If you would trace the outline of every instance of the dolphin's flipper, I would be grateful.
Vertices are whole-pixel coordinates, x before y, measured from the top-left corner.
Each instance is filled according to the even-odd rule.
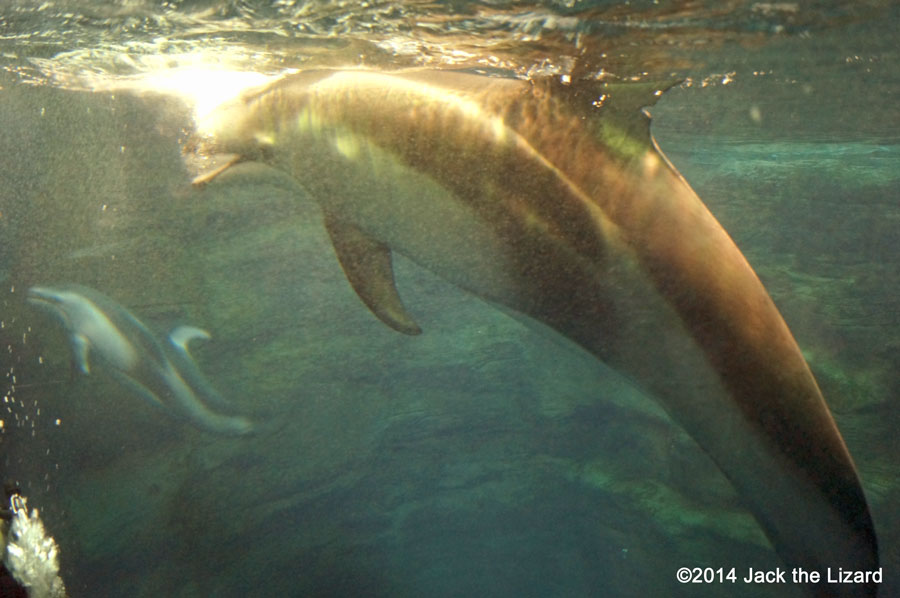
[[[90,347],[90,343],[88,339],[82,335],[75,334],[71,336],[72,356],[74,366],[86,375],[90,374],[90,367],[88,357]]]
[[[177,326],[170,333],[168,339],[171,350],[167,354],[173,361],[187,383],[206,404],[218,407],[230,407],[231,403],[227,400],[214,388],[201,371],[189,350],[188,345],[193,340],[208,340],[212,337],[207,331],[191,326]]]
[[[192,180],[192,185],[196,188],[201,188],[235,165],[242,162],[246,159],[243,155],[238,154],[228,159],[224,164],[198,176]]]
[[[388,246],[372,238],[353,225],[331,217],[326,217],[326,226],[339,261],[352,287],[360,298],[376,317],[395,330],[408,335],[416,335],[421,333],[421,329],[406,310],[396,288],[393,273],[391,252]]]

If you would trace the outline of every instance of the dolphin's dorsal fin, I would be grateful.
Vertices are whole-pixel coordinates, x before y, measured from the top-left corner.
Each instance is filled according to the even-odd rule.
[[[374,315],[390,327],[404,334],[416,335],[421,333],[421,329],[406,310],[396,288],[393,273],[391,251],[388,246],[370,237],[354,225],[326,215],[325,223],[339,261],[353,289]]]
[[[216,408],[230,408],[230,403],[212,385],[205,377],[189,351],[189,343],[194,340],[209,341],[212,337],[207,331],[188,325],[182,325],[173,329],[169,334],[168,341],[173,350],[166,352],[178,372],[203,402]]]
[[[189,355],[188,346],[189,342],[196,339],[206,340],[210,340],[211,336],[207,331],[191,326],[182,325],[170,331],[169,339],[171,343]]]
[[[597,120],[604,144],[627,155],[635,151],[640,157],[652,144],[650,129],[650,115],[646,109],[655,104],[663,92],[669,88],[673,83],[639,82],[609,83],[604,86],[602,94],[596,101],[601,111],[601,118]]]
[[[655,104],[666,91],[681,83],[681,79],[622,81],[617,82],[582,80],[566,84],[562,83],[556,78],[550,78],[543,84],[549,86],[549,92],[564,99],[570,111],[581,115],[606,147],[623,159],[642,158],[654,145],[650,131],[650,118],[647,109]]]

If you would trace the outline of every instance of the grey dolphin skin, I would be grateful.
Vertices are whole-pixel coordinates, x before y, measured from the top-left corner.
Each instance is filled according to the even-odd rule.
[[[194,338],[209,339],[207,332],[192,327],[184,326],[173,329],[166,344],[159,343],[145,325],[123,307],[95,290],[80,286],[69,285],[61,287],[32,287],[28,292],[28,302],[47,309],[61,321],[70,337],[75,364],[85,375],[91,372],[89,357],[101,365],[116,380],[152,404],[173,416],[183,418],[200,429],[221,434],[246,434],[252,430],[252,425],[246,418],[212,412],[203,400],[223,403],[187,353],[187,343]]]
[[[202,136],[187,148],[209,154],[234,154],[227,165],[194,181],[201,186],[240,160],[259,160],[294,177],[320,205],[340,264],[361,299],[385,324],[410,335],[420,331],[395,289],[390,255],[396,251],[471,293],[539,321],[572,340],[656,398],[713,459],[736,488],[785,563],[811,571],[873,571],[879,568],[875,531],[854,464],[806,362],[774,303],[733,241],[654,143],[643,107],[651,105],[668,85],[563,82],[556,78],[522,80],[448,71],[375,72],[362,70],[318,70],[293,74],[220,107]],[[807,585],[810,596],[875,596],[876,584],[828,584]]]

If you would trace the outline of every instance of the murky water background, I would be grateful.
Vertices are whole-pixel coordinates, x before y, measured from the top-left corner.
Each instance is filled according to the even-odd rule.
[[[287,69],[332,65],[465,67],[513,73],[688,79],[655,106],[653,130],[662,147],[744,251],[770,291],[806,354],[856,460],[879,533],[886,596],[900,595],[900,481],[897,474],[900,376],[900,69],[895,39],[900,15],[890,3],[628,3],[136,2],[85,2],[14,2],[0,9],[0,358],[0,474],[17,479],[60,543],[63,576],[72,596],[792,596],[792,586],[681,586],[673,578],[679,565],[771,569],[780,565],[762,534],[710,460],[658,407],[584,356],[398,258],[399,291],[426,333],[413,339],[396,334],[372,317],[345,282],[315,206],[291,183],[258,169],[195,192],[180,148],[194,126],[193,104],[151,75],[162,69],[213,68],[276,74]],[[214,339],[194,351],[203,370],[237,408],[263,423],[261,434],[239,439],[210,436],[164,416],[102,376],[73,376],[67,341],[58,324],[23,302],[27,287],[63,281],[80,282],[114,297],[160,333],[185,322],[210,330]]]

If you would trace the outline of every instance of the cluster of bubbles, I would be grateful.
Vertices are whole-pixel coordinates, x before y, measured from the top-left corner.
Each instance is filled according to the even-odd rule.
[[[47,420],[48,415],[41,404],[41,392],[31,392],[36,388],[57,382],[42,380],[29,366],[43,367],[44,361],[43,356],[32,357],[27,349],[31,327],[20,323],[15,315],[8,310],[5,315],[0,313],[0,353],[4,356],[0,363],[0,434],[0,455],[3,461],[0,468],[7,472],[19,470],[18,460],[24,458],[41,462],[40,468],[44,470],[43,480],[49,489],[50,471],[59,469],[58,463],[47,464],[51,449],[37,438],[48,424],[52,427],[62,426],[61,418],[50,415],[53,420]],[[24,442],[32,448],[26,450],[8,450],[11,442]],[[13,294],[16,288],[11,288],[9,292]],[[2,303],[8,306],[9,302]]]
[[[37,397],[29,401],[17,398],[18,379],[15,365],[9,364],[4,373],[5,387],[2,398],[2,411],[0,411],[0,434],[4,434],[11,428],[27,429],[32,437],[36,435],[36,424],[41,415],[41,408]],[[11,363],[16,348],[8,341],[2,351],[9,357]],[[21,344],[25,345],[31,330],[29,326],[21,336]],[[4,330],[7,326],[6,320],[0,320],[0,330]],[[43,365],[43,358],[38,356],[38,363]],[[61,421],[56,419],[55,424],[60,425]]]

